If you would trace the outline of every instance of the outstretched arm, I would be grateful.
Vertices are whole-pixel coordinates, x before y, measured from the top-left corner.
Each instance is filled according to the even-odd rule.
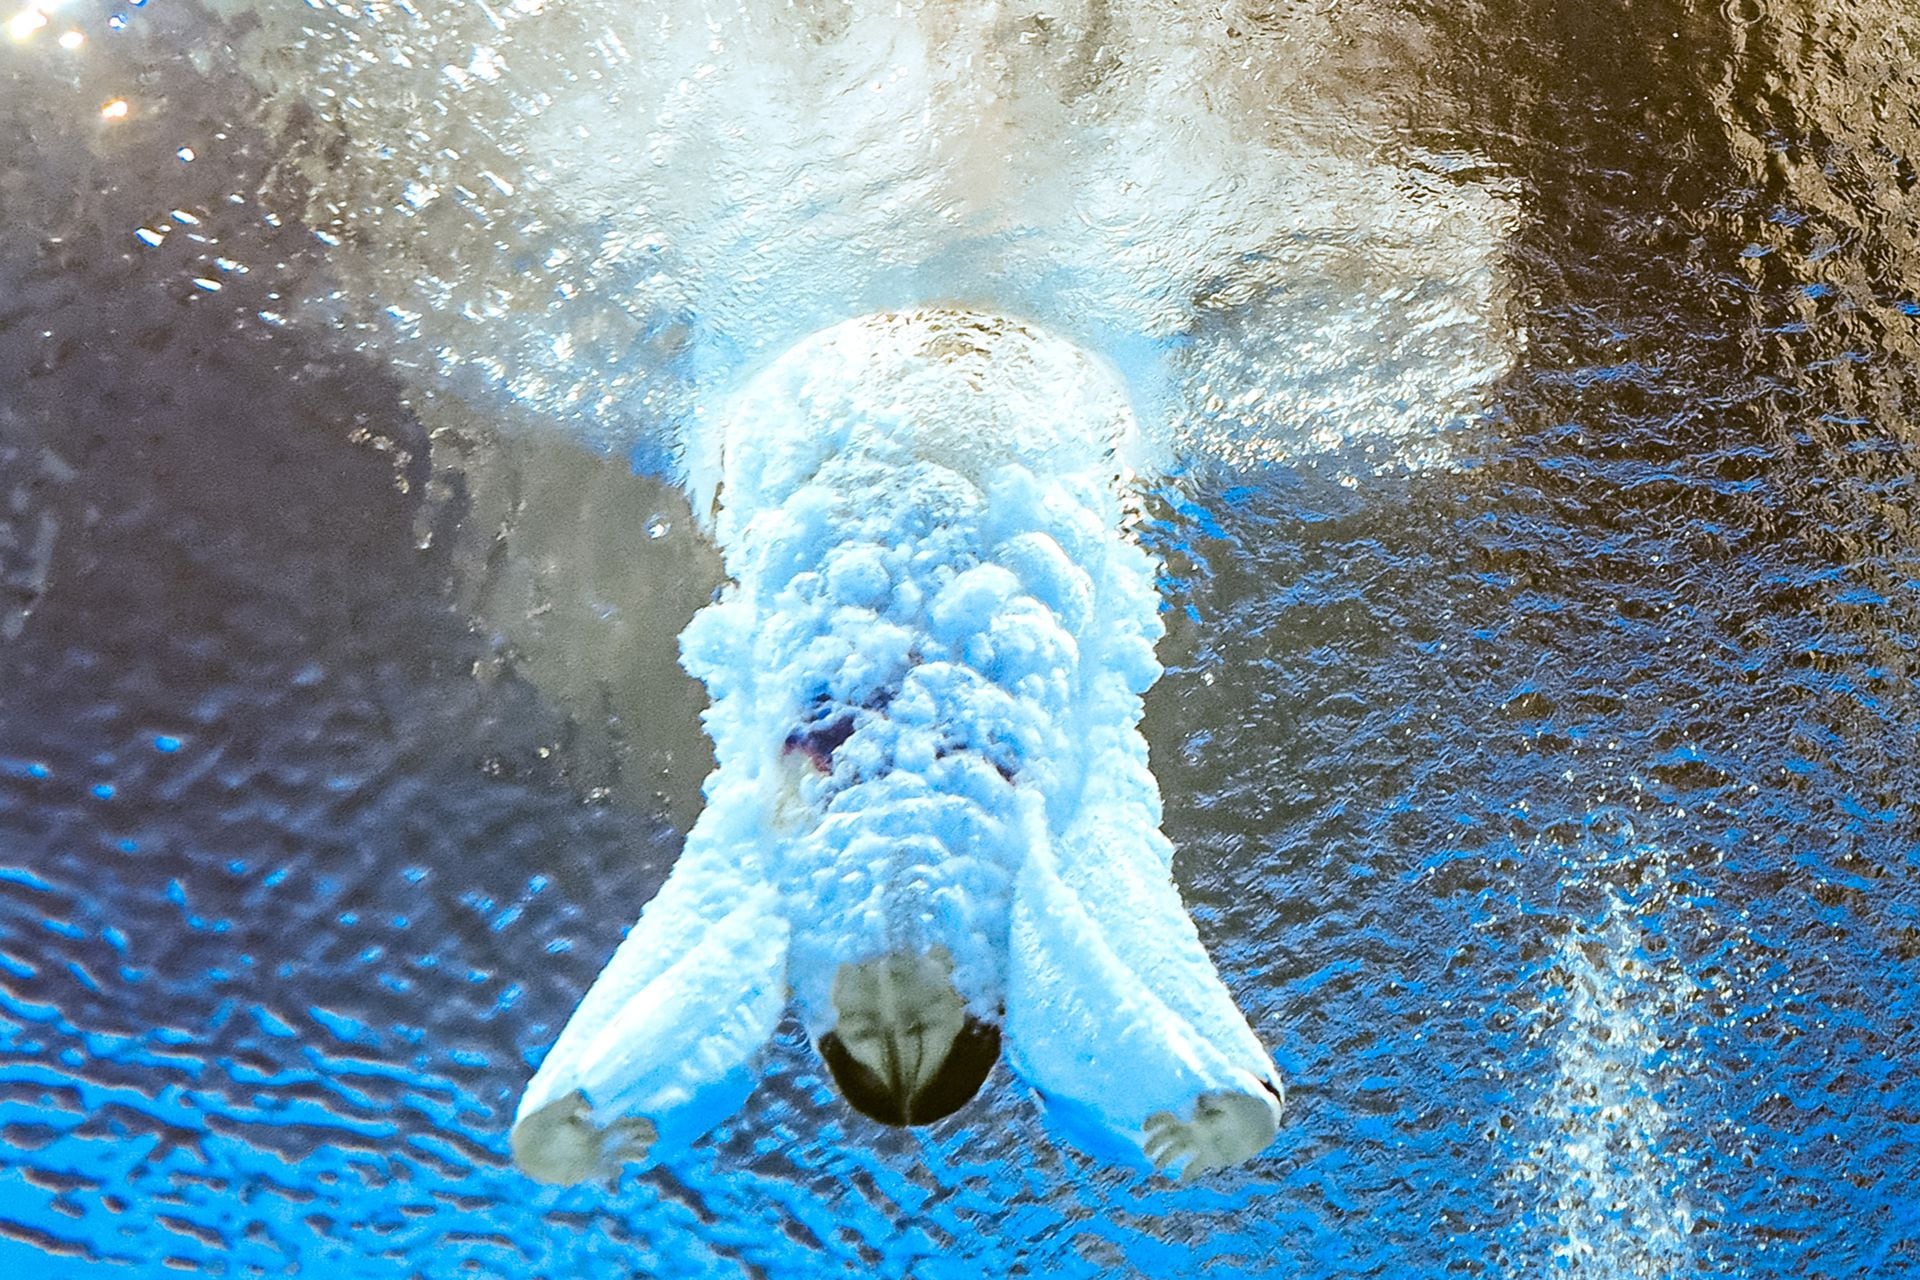
[[[672,877],[592,987],[531,1083],[521,1103],[512,1136],[514,1159],[524,1172],[540,1181],[571,1184],[644,1157],[657,1140],[690,1141],[732,1112],[752,1088],[751,1060],[770,1037],[786,1003],[787,926],[771,887],[752,886],[715,920],[710,896],[671,893]]]
[[[1143,985],[1224,1054],[1262,1079],[1278,1094],[1284,1091],[1269,1056],[1217,974],[1172,878],[1173,848],[1159,828],[1161,817],[1157,785],[1147,766],[1145,741],[1130,728],[1122,740],[1098,745],[1099,768],[1091,771],[1075,822],[1057,842],[1056,867],[1061,881],[1117,958]]]
[[[1117,867],[1114,878],[1084,900],[1063,882],[1050,851],[1039,851],[1021,874],[1013,907],[1006,1035],[1009,1060],[1041,1095],[1052,1117],[1077,1141],[1098,1153],[1131,1151],[1165,1172],[1178,1168],[1184,1178],[1249,1159],[1267,1145],[1277,1131],[1282,1105],[1276,1074],[1205,958],[1169,879],[1152,883]],[[1230,1035],[1219,1031],[1221,1002],[1231,1014]],[[1130,903],[1135,918],[1113,928]],[[1089,908],[1094,897],[1102,903],[1098,916]]]

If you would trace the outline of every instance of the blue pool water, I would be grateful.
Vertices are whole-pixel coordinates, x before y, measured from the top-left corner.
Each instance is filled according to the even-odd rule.
[[[525,1078],[675,857],[708,761],[673,639],[719,578],[684,499],[582,427],[496,441],[482,429],[504,398],[398,359],[349,296],[373,272],[302,222],[287,138],[267,128],[262,78],[218,53],[210,14],[161,1],[58,13],[33,40],[0,42],[0,1274],[28,1276],[1097,1276],[1884,1277],[1920,1273],[1920,823],[1915,820],[1920,541],[1913,517],[1920,327],[1913,220],[1912,19],[1868,5],[1375,5],[1353,21],[1405,73],[1374,117],[1502,175],[1511,358],[1433,458],[1364,467],[1342,450],[1196,450],[1142,499],[1138,535],[1163,563],[1166,668],[1145,719],[1182,889],[1222,974],[1289,1084],[1278,1142],[1249,1166],[1182,1187],[1099,1166],[1056,1142],[1003,1067],[974,1106],[924,1132],[881,1129],[842,1107],[790,1019],[753,1101],[689,1159],[606,1186],[538,1188],[511,1169],[504,1136]],[[1285,381],[1292,347],[1272,334],[1248,358]],[[88,61],[60,61],[63,23],[85,30]],[[1242,24],[1285,23],[1286,6],[1237,6]],[[119,127],[100,114],[118,94],[140,105]]]

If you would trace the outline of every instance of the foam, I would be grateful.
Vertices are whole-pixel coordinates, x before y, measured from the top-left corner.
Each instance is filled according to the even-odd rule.
[[[891,0],[743,0],[640,7],[618,0],[453,0],[434,6],[219,2],[237,14],[236,53],[284,113],[307,223],[331,238],[339,298],[366,300],[354,335],[421,379],[485,403],[513,405],[663,467],[710,444],[717,402],[780,350],[852,314],[942,302],[1030,317],[1122,365],[1167,456],[1242,466],[1374,448],[1365,466],[1444,462],[1435,428],[1472,411],[1515,352],[1502,259],[1513,220],[1512,184],[1475,156],[1423,150],[1405,130],[1403,41],[1418,46],[1419,23],[1403,13],[1307,6],[1199,12],[1153,0],[899,6]]]
[[[1218,979],[1176,894],[1139,720],[1160,631],[1151,557],[1122,533],[1121,493],[1135,431],[1126,386],[1112,369],[1070,343],[1005,318],[941,309],[867,316],[823,331],[774,361],[732,399],[704,481],[715,494],[714,529],[732,582],[683,634],[684,663],[713,693],[706,719],[718,762],[682,859],[529,1088],[523,1116],[591,1079],[624,1007],[662,1002],[735,1028],[768,1029],[766,986],[782,978],[812,1035],[833,1029],[833,981],[842,966],[899,954],[945,953],[969,1016],[1005,1026],[1009,1060],[1045,1100],[1137,1152],[1155,1115],[1187,1119],[1210,1093],[1252,1099],[1277,1122],[1279,1085],[1271,1063]],[[675,959],[772,892],[746,973],[714,973],[706,993],[661,995],[649,985],[709,971]],[[606,1080],[586,1092],[609,1123],[636,1102],[673,1111],[665,1095]],[[648,1055],[685,1037],[656,1036],[623,1050],[626,1078],[666,1071],[685,1092],[679,1061],[664,1069]],[[728,1033],[702,1069],[717,1079],[757,1051],[749,1036]]]

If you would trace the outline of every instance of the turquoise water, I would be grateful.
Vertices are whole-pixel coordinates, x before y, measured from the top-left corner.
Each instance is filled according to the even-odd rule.
[[[1920,1095],[1909,1070],[1920,1012],[1920,830],[1913,813],[1920,558],[1915,526],[1912,34],[1897,13],[1757,5],[1377,7],[1366,29],[1407,49],[1397,128],[1480,157],[1512,183],[1513,362],[1448,439],[1447,465],[1369,470],[1297,456],[1256,466],[1192,456],[1144,500],[1139,536],[1163,560],[1168,635],[1146,722],[1183,890],[1218,965],[1290,1085],[1280,1140],[1249,1167],[1182,1188],[1099,1167],[1056,1143],[1004,1070],[969,1110],[924,1132],[882,1130],[843,1109],[790,1021],[755,1100],[690,1160],[607,1187],[539,1189],[510,1169],[504,1133],[526,1075],[674,857],[704,770],[697,687],[673,671],[673,637],[719,579],[672,487],[559,437],[499,445],[377,352],[344,345],[321,303],[345,253],[255,199],[288,143],[257,127],[256,89],[205,48],[206,14],[154,0],[113,33],[111,8],[77,15],[100,57],[76,72],[43,42],[0,47],[0,1253],[19,1275],[977,1276],[1897,1276],[1920,1269]],[[106,135],[99,108],[126,87],[151,107]],[[294,295],[310,300],[282,326],[256,318]],[[133,237],[178,208],[161,245]]]

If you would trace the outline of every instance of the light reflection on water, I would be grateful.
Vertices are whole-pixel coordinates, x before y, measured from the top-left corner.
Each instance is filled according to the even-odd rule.
[[[285,151],[197,11],[154,3],[113,33],[108,9],[55,11],[89,33],[77,62],[44,41],[0,51],[0,783],[0,1231],[20,1275],[211,1274],[810,1275],[841,1268],[891,1275],[1900,1275],[1919,1251],[1920,1096],[1911,1081],[1920,932],[1914,794],[1913,293],[1909,18],[1809,5],[1472,6],[1429,17],[1384,6],[1350,18],[1412,68],[1366,123],[1486,161],[1518,189],[1508,260],[1526,338],[1484,425],[1452,436],[1450,469],[1199,466],[1149,495],[1141,534],[1167,563],[1168,667],[1147,722],[1186,891],[1222,969],[1289,1080],[1294,1105],[1278,1145],[1250,1169],[1191,1189],[1133,1182],[1053,1145],[1004,1076],[987,1104],[925,1134],[885,1133],[838,1108],[791,1028],[754,1103],[687,1165],[608,1189],[535,1190],[506,1167],[504,1125],[525,1073],[670,862],[704,764],[696,688],[673,671],[671,639],[716,574],[673,492],[554,436],[501,438],[498,400],[470,408],[334,341],[326,325],[383,266],[314,239],[271,177]]]

